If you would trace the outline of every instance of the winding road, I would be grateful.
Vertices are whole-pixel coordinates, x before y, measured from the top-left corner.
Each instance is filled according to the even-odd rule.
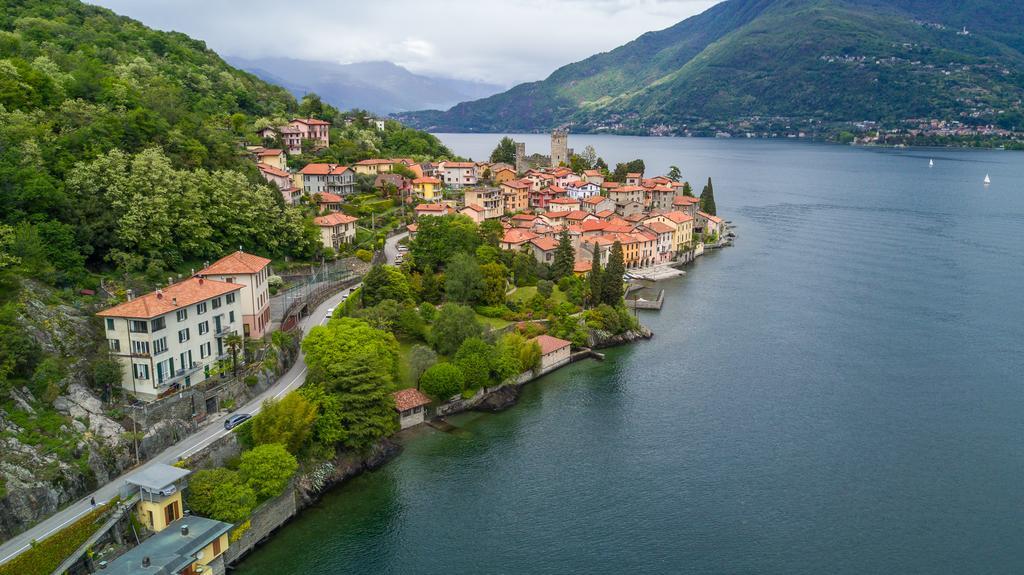
[[[126,478],[146,468],[154,463],[172,464],[201,450],[212,442],[230,432],[225,430],[222,423],[226,415],[210,417],[205,426],[147,461],[127,471],[90,494],[0,545],[0,564],[7,562],[30,547],[33,541],[41,541],[73,522],[91,510],[90,498],[94,498],[98,506],[119,494]],[[304,384],[307,370],[301,350],[295,363],[274,385],[238,409],[236,413],[257,414],[266,399],[277,399]],[[327,310],[338,305],[349,290],[345,288],[317,307],[312,314],[303,320],[300,324],[305,334],[313,327],[324,323]],[[397,255],[396,245],[401,236],[396,236],[394,243],[389,239],[387,244]],[[389,255],[389,261],[393,261],[393,257]]]

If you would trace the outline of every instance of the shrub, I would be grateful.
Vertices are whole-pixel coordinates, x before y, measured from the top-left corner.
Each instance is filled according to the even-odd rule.
[[[478,389],[487,385],[490,380],[491,370],[490,360],[494,351],[493,347],[477,337],[471,337],[463,341],[454,357],[454,362],[462,373],[464,378],[463,385],[465,389]]]
[[[215,468],[195,472],[190,479],[187,495],[187,500],[192,511],[201,516],[230,523],[237,523],[248,518],[256,504],[256,495],[253,489],[243,481],[239,473],[225,468]]]
[[[273,443],[258,446],[242,454],[238,469],[238,473],[242,479],[253,491],[259,500],[266,500],[277,496],[281,494],[298,468],[297,459],[280,443]]]
[[[548,280],[538,280],[536,288],[538,294],[542,296],[546,299],[551,297],[553,293],[554,284]]]
[[[91,536],[102,525],[102,520],[110,509],[117,504],[116,500],[98,507],[68,526],[39,542],[33,542],[32,546],[14,558],[0,566],[0,575],[49,575],[69,556]]]
[[[443,355],[450,355],[456,351],[466,338],[482,335],[483,331],[472,308],[451,303],[447,303],[439,311],[438,316],[435,320],[432,332],[433,343],[436,350]]]
[[[258,377],[254,375],[249,375],[244,378],[244,383],[249,387],[254,387],[258,382]]]
[[[427,369],[420,378],[420,389],[424,392],[437,400],[444,401],[459,393],[464,387],[464,377],[460,369],[452,363],[438,363]]]
[[[252,445],[282,444],[293,454],[300,452],[311,435],[316,418],[316,408],[305,397],[293,391],[279,401],[271,399],[266,400],[263,404],[260,412],[245,424],[251,427]]]
[[[355,257],[364,262],[369,263],[372,259],[373,255],[370,251],[363,249],[358,249],[355,253]]]

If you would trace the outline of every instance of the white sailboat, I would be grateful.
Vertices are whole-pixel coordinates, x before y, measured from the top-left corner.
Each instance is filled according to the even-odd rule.
[[[984,184],[987,185],[991,184],[991,179],[989,175],[987,173],[984,179]]]
[[[929,162],[929,167],[934,167],[934,163],[933,159],[930,159]]]

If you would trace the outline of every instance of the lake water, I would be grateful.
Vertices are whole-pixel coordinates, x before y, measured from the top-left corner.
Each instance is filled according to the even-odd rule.
[[[736,223],[737,247],[700,258],[685,277],[663,283],[668,296],[664,310],[641,315],[657,335],[650,342],[611,351],[606,362],[578,363],[528,386],[518,406],[499,415],[471,414],[455,419],[459,434],[424,430],[393,463],[335,490],[260,548],[238,571],[247,575],[305,573],[807,573],[1019,573],[1024,571],[1024,165],[1024,154],[1006,152],[879,150],[791,142],[570,136],[572,148],[593,144],[608,163],[644,157],[650,175],[677,164],[698,190],[713,175],[719,214]],[[459,155],[487,157],[499,135],[441,135]],[[547,151],[545,136],[525,136],[529,151]],[[981,186],[987,172],[994,184]]]

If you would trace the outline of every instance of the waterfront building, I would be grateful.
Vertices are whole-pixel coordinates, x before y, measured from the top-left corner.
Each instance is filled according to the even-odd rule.
[[[216,362],[230,356],[224,341],[229,334],[242,334],[243,310],[239,293],[244,285],[194,277],[189,278],[96,313],[103,320],[109,351],[122,365],[122,388],[143,401],[153,401],[180,388],[187,388],[204,381],[213,375]]]
[[[243,333],[247,338],[262,338],[268,329],[270,322],[270,299],[268,279],[272,273],[270,266],[272,260],[239,250],[225,256],[197,273],[196,276],[243,286],[240,295],[242,311]]]
[[[427,408],[431,402],[430,398],[415,388],[407,388],[392,393],[395,403],[395,409],[398,413],[400,429],[405,429],[423,423],[425,420]]]
[[[537,343],[541,351],[541,361],[540,372],[545,373],[549,372],[568,363],[571,357],[571,342],[563,339],[553,337],[545,334],[538,336],[532,340]]]

